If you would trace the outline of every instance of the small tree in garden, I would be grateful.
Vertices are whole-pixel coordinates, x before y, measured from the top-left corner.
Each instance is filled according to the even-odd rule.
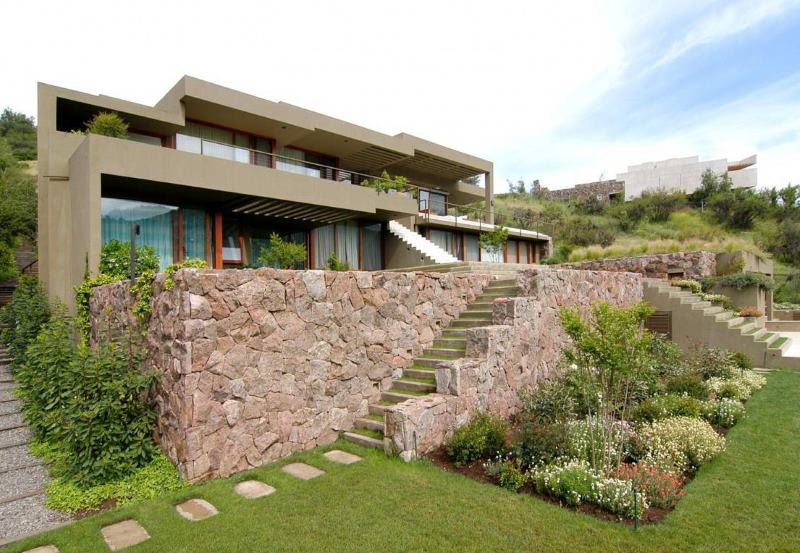
[[[110,112],[100,112],[95,115],[86,125],[88,133],[118,138],[127,138],[129,125],[116,113]]]
[[[502,262],[502,253],[508,240],[509,234],[509,230],[498,224],[492,231],[482,232],[479,238],[480,248],[489,252],[493,262]]]
[[[276,264],[283,269],[291,269],[297,264],[306,262],[306,250],[305,245],[285,241],[276,233],[272,233],[270,237],[270,247],[260,255],[258,262],[263,265],[268,266],[272,266]]]
[[[327,268],[332,271],[347,271],[350,269],[349,264],[345,261],[339,259],[335,252],[332,252],[327,261]]]
[[[585,321],[576,310],[564,308],[561,312],[561,325],[573,341],[573,347],[565,351],[565,357],[578,369],[588,414],[587,423],[595,427],[587,433],[589,461],[595,469],[604,470],[618,465],[622,461],[624,433],[619,431],[618,417],[625,419],[631,405],[635,386],[649,371],[651,360],[649,352],[651,336],[643,327],[644,320],[653,312],[644,302],[627,308],[619,308],[606,303],[598,303],[593,306],[590,319]]]

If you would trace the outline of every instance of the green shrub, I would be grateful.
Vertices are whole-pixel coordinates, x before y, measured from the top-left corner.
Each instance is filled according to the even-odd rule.
[[[541,381],[533,391],[524,390],[520,392],[521,406],[521,419],[537,423],[551,423],[566,420],[574,417],[576,407],[572,389],[564,378],[558,378]]]
[[[500,465],[498,477],[498,482],[500,486],[510,491],[515,492],[525,485],[528,479],[528,474],[523,471],[521,463],[519,459],[507,459]]]
[[[699,399],[705,399],[707,395],[704,380],[700,374],[690,371],[685,371],[669,378],[666,383],[665,388],[668,393],[679,395],[685,395]]]
[[[118,138],[127,138],[129,125],[116,113],[112,112],[98,112],[86,125],[88,133]]]
[[[41,328],[50,318],[50,307],[44,290],[37,277],[26,275],[21,277],[9,303],[0,312],[0,322],[7,326],[0,331],[0,340],[8,349],[13,359],[14,370],[23,360],[26,349],[35,339]]]
[[[735,425],[745,415],[745,409],[743,404],[736,400],[727,398],[723,398],[718,401],[707,401],[703,403],[702,410],[703,418],[712,424],[725,428],[729,428]]]
[[[196,268],[197,269],[208,269],[208,264],[204,259],[194,258],[186,258],[183,262],[170,264],[164,271],[166,277],[163,285],[166,290],[172,290],[174,286],[174,276],[176,272],[182,269]]]
[[[115,499],[118,506],[144,501],[184,487],[186,483],[181,480],[175,468],[163,453],[159,452],[150,462],[124,478],[84,488],[62,478],[56,478],[47,487],[47,507],[61,512],[72,513],[95,510],[109,499]]]
[[[688,417],[674,417],[643,425],[639,430],[639,438],[646,446],[647,452],[643,460],[649,463],[676,474],[694,471],[702,465],[708,462],[724,450],[725,439],[717,434],[707,421]]]
[[[688,363],[693,371],[699,373],[702,377],[706,379],[714,377],[725,378],[729,378],[739,371],[738,359],[729,351],[716,348],[702,347],[694,349],[689,356]]]
[[[503,252],[509,236],[509,231],[500,224],[490,231],[480,233],[479,238],[479,247],[490,255],[490,261],[502,262]]]
[[[696,417],[700,416],[701,410],[701,402],[694,397],[677,395],[669,394],[671,395],[659,396],[647,399],[638,405],[633,411],[632,419],[641,422],[650,422],[676,416]]]
[[[706,390],[709,395],[717,398],[727,398],[742,401],[749,399],[753,392],[761,388],[765,381],[764,377],[748,370],[727,378],[713,377],[706,381]]]
[[[82,342],[88,343],[89,337],[91,330],[91,323],[89,315],[90,306],[89,306],[92,290],[96,287],[117,282],[120,278],[103,274],[100,274],[94,277],[87,277],[80,285],[75,288],[76,302],[76,306],[75,327]]]
[[[121,242],[117,240],[111,240],[102,246],[99,268],[99,273],[118,280],[123,280],[130,277],[130,242]],[[158,272],[160,268],[160,260],[154,248],[147,245],[142,245],[136,247],[136,274],[139,275],[148,272]]]
[[[716,303],[723,307],[724,310],[736,310],[736,307],[728,296],[721,294],[711,294],[705,293],[701,295],[701,299],[712,303]]]
[[[613,220],[599,217],[573,217],[567,220],[565,225],[560,231],[560,238],[565,242],[574,246],[588,246],[597,244],[604,247],[609,246],[614,242],[618,234],[617,225]]]
[[[276,266],[282,269],[291,269],[298,265],[306,263],[306,248],[304,244],[297,244],[283,240],[277,233],[270,234],[270,246],[261,255],[257,261],[264,266]]]
[[[582,420],[566,422],[568,445],[568,458],[585,462],[597,470],[604,470],[611,469],[628,456],[627,446],[629,424],[625,421],[614,421],[609,424],[594,416],[589,416]]]
[[[760,273],[744,272],[739,272],[715,278],[714,283],[721,286],[731,287],[740,290],[754,285],[766,290],[774,290],[775,284],[773,279]]]
[[[683,372],[685,368],[685,357],[679,346],[665,336],[657,333],[653,333],[648,352],[651,362],[653,375],[660,377],[672,376]]]
[[[740,371],[749,371],[753,369],[753,364],[748,356],[740,352],[733,352],[731,355],[732,362],[736,364]]]
[[[332,271],[348,271],[350,268],[348,263],[339,259],[335,252],[332,252],[327,261],[327,268]]]
[[[567,425],[563,423],[541,424],[526,421],[521,424],[515,436],[513,448],[516,456],[520,459],[523,465],[528,468],[544,464],[550,464],[568,457],[571,452],[570,436]]]
[[[702,286],[700,282],[694,280],[686,279],[682,279],[680,280],[676,280],[671,282],[672,285],[680,288],[688,290],[695,294],[700,294],[702,291]]]
[[[505,433],[507,429],[507,423],[503,420],[481,412],[471,422],[456,431],[446,448],[447,454],[459,466],[468,464],[482,458],[487,458],[498,453],[503,449],[505,441]]]

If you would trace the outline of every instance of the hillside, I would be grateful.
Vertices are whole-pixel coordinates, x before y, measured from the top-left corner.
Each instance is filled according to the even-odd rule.
[[[792,186],[755,192],[747,190],[732,190],[726,178],[706,174],[703,188],[692,194],[659,192],[628,202],[603,203],[597,200],[561,202],[548,201],[527,193],[510,193],[496,196],[496,221],[503,225],[538,230],[555,237],[555,254],[548,262],[553,263],[691,250],[707,250],[717,252],[745,250],[774,260],[777,285],[776,298],[777,302],[800,304],[800,187]]]

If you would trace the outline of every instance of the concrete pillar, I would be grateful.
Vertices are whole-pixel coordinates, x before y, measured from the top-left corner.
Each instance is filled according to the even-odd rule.
[[[493,171],[489,171],[484,173],[485,198],[486,222],[492,224],[494,223],[494,209],[493,186]]]

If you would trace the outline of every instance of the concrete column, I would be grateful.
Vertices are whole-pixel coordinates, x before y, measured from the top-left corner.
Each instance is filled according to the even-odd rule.
[[[494,209],[493,186],[493,171],[484,172],[485,198],[486,222],[492,224],[494,223]]]

